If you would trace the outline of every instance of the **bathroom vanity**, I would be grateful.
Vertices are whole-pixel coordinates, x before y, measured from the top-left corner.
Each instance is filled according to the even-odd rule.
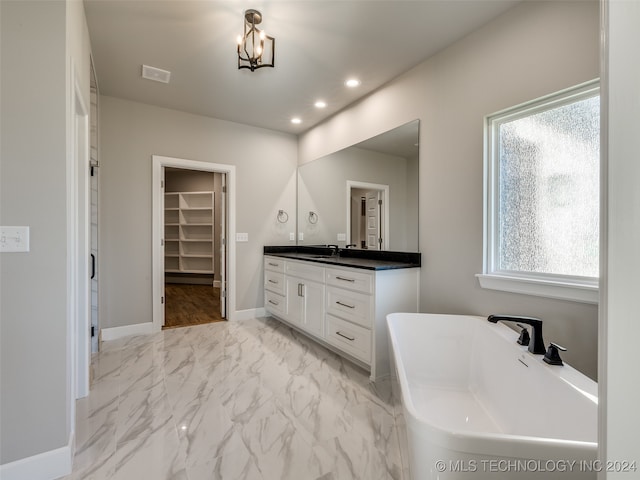
[[[327,247],[264,247],[264,288],[265,308],[268,313],[338,353],[370,371],[372,381],[390,373],[386,315],[395,312],[418,312],[420,254],[399,252],[355,250],[342,249],[337,252]]]

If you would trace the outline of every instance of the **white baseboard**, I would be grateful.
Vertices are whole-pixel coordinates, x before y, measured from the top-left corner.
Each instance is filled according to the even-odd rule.
[[[70,436],[68,445],[9,463],[0,465],[0,478],[3,480],[51,480],[66,476],[72,472],[74,441],[73,432]]]
[[[147,322],[145,323],[129,325],[119,327],[103,328],[100,332],[100,337],[102,341],[107,341],[133,335],[142,335],[154,333],[153,322]],[[228,319],[233,321],[238,320],[247,320],[249,319],[263,317],[267,315],[263,306],[259,308],[250,309],[235,311],[237,312]]]
[[[259,308],[240,310],[236,311],[233,320],[247,320],[266,316],[266,312],[263,306]]]
[[[101,337],[102,341],[107,341],[133,335],[142,335],[154,333],[153,322],[143,323],[123,326],[119,327],[103,328],[101,330]]]

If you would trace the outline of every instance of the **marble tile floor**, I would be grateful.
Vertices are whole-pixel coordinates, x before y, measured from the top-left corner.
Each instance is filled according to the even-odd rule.
[[[77,401],[76,451],[72,474],[65,479],[100,480],[166,479],[333,480],[401,480],[402,464],[389,381],[370,383],[366,372],[276,320],[262,317],[246,321],[213,323],[163,331],[152,335],[131,337],[103,343],[92,363],[93,379],[90,395]]]

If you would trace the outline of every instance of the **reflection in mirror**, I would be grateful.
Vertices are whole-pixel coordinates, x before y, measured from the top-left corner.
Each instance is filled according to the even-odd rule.
[[[300,166],[298,172],[298,245],[319,245],[336,244],[341,247],[368,249],[418,252],[418,213],[419,121],[416,120],[340,151]]]

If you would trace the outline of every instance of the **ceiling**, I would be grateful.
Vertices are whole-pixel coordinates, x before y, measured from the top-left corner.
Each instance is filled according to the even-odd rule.
[[[100,94],[294,134],[302,133],[420,63],[430,56],[504,12],[520,0],[332,0],[223,0],[84,0]],[[275,39],[275,68],[264,68],[254,71],[237,69],[236,38],[243,30],[243,12],[249,8],[259,9],[263,16],[262,28]],[[143,64],[171,71],[171,82],[166,84],[143,79],[140,74]],[[349,76],[359,77],[363,84],[355,89],[349,89],[343,85]],[[317,109],[313,103],[321,98],[329,104],[323,109]],[[296,126],[290,121],[293,116],[299,116],[303,122]]]

